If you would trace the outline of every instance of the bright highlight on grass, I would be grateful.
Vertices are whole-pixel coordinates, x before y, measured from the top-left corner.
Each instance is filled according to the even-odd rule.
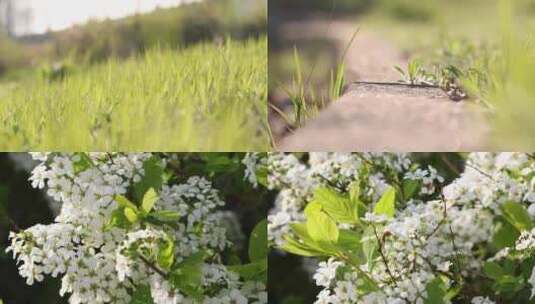
[[[140,151],[216,151],[267,150],[270,145],[267,127],[267,37],[245,42],[226,41],[220,45],[205,44],[179,51],[163,49],[151,49],[144,55],[124,61],[112,60],[97,66],[75,68],[62,80],[51,81],[40,76],[14,85],[0,85],[0,148],[12,150],[71,151],[103,150]]]

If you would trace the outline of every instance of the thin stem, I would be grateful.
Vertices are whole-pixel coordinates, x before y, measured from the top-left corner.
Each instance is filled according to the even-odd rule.
[[[140,254],[139,256],[140,258],[144,263],[146,265],[161,276],[166,279],[168,278],[168,274],[163,271],[157,267],[142,255]]]
[[[376,227],[372,223],[373,230],[378,242],[379,248],[379,252],[382,260],[386,268],[386,270],[389,275],[395,284],[397,285],[397,280],[394,276],[392,272],[389,267],[388,262],[385,255],[384,256],[383,248],[383,244],[380,238],[379,237]]]
[[[480,169],[476,167],[471,165],[468,163],[466,163],[465,166],[475,170],[479,172],[479,173],[492,180],[493,182],[494,180],[495,179],[491,175]]]
[[[338,185],[327,178],[320,174],[316,175],[318,176],[330,186],[335,188],[342,192],[345,192],[345,188],[344,190],[340,185]]]

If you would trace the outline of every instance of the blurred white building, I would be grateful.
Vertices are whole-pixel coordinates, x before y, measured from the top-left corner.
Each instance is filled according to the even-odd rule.
[[[32,11],[28,7],[27,0],[0,0],[0,30],[7,33],[11,35],[15,35],[22,32],[26,32],[30,31],[32,20]]]
[[[55,31],[64,29],[77,24],[82,24],[92,19],[120,18],[140,12],[149,12],[159,7],[163,8],[177,6],[184,3],[194,2],[202,0],[92,0],[88,1],[84,0],[80,1],[76,0],[0,0],[0,5],[5,1],[5,6],[10,2],[17,3],[14,11],[12,3],[9,4],[11,7],[11,14],[4,19],[10,21],[11,31],[18,35],[45,33],[50,30]],[[2,11],[0,7],[0,17]]]

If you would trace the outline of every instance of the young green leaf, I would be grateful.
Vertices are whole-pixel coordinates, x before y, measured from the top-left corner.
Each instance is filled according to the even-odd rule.
[[[507,202],[502,205],[502,210],[505,217],[518,231],[522,232],[522,231],[531,229],[533,227],[533,223],[531,217],[526,209],[522,204],[514,202]]]
[[[105,225],[104,230],[105,231],[107,231],[115,227],[124,229],[129,228],[130,224],[128,220],[124,214],[124,209],[121,207],[114,210],[111,215],[109,222]]]
[[[261,281],[266,283],[267,279],[267,272],[268,266],[267,257],[265,258],[248,264],[231,266],[227,267],[232,271],[238,273],[243,279],[248,280],[252,280]]]
[[[157,259],[157,261],[160,267],[166,270],[170,269],[174,261],[174,242],[172,238],[168,236],[167,237],[164,242],[163,242],[159,245],[159,249]]]
[[[314,241],[321,242],[332,243],[336,243],[338,239],[339,235],[339,231],[335,221],[330,218],[327,214],[320,210],[316,209],[308,213],[306,225],[308,233]]]
[[[81,153],[75,153],[75,155],[79,157],[79,159],[75,161],[73,161],[73,170],[75,174],[77,174],[84,171],[88,169],[94,165],[91,159],[88,155],[88,154],[84,152],[79,152]]]
[[[160,211],[156,211],[152,212],[149,214],[149,218],[152,218],[162,222],[175,222],[181,219],[182,217],[180,213],[175,211],[167,210],[162,210]]]
[[[362,247],[364,254],[366,258],[368,269],[372,270],[375,265],[375,258],[379,255],[378,248],[378,243],[373,231],[373,227],[369,226],[364,232],[362,239]]]
[[[296,255],[308,257],[329,256],[331,252],[325,252],[320,249],[315,248],[311,247],[308,243],[302,243],[289,236],[285,236],[285,243],[281,247],[283,250]]]
[[[263,259],[267,258],[268,253],[267,236],[267,220],[264,219],[256,225],[251,234],[249,241],[249,249],[248,251],[251,262],[254,262]]]
[[[256,175],[258,183],[266,187],[268,186],[268,178],[269,172],[267,168],[268,167],[261,167],[256,170]]]
[[[296,236],[298,236],[303,242],[308,244],[314,242],[314,241],[310,236],[307,230],[307,226],[306,223],[294,223],[290,225],[292,229]]]
[[[174,266],[172,271],[169,276],[170,281],[174,287],[180,290],[186,294],[193,297],[198,298],[202,298],[202,268],[204,264],[205,251],[201,251],[190,256]]]
[[[125,216],[128,220],[132,224],[137,222],[138,220],[138,216],[136,211],[130,208],[124,208],[124,214]]]
[[[375,206],[374,211],[375,215],[385,215],[390,218],[394,217],[395,211],[395,205],[396,193],[394,188],[393,187],[389,187],[384,193],[380,199]]]
[[[446,289],[443,281],[439,278],[435,278],[435,279],[428,283],[426,287],[427,295],[427,296],[424,302],[426,304],[444,304],[445,302],[446,293],[445,289]]]
[[[159,197],[154,188],[150,188],[144,195],[142,203],[141,208],[145,213],[149,213],[152,209],[154,205],[159,198]]]
[[[314,213],[322,210],[322,205],[318,202],[316,201],[312,201],[305,207],[304,212],[307,218],[308,217]]]
[[[324,256],[333,255],[338,252],[338,248],[332,243],[316,241],[310,236],[308,232],[306,223],[295,223],[291,225],[292,229],[296,236],[298,237],[299,241],[294,239],[290,237],[286,237],[287,242],[285,247],[290,247],[294,254],[306,256]]]
[[[358,205],[354,203],[347,197],[329,188],[321,187],[315,190],[314,197],[314,201],[320,203],[324,211],[330,215],[333,219],[341,223],[355,224],[359,222],[358,209]]]
[[[138,183],[134,184],[134,199],[139,202],[143,200],[143,197],[147,191],[151,188],[160,189],[163,182],[163,178],[164,170],[163,164],[160,158],[156,156],[153,156],[147,160],[143,164],[144,174],[142,178]]]
[[[128,199],[125,197],[121,195],[115,195],[114,199],[118,204],[120,206],[124,208],[129,208],[137,211],[137,206]]]
[[[347,253],[355,254],[361,251],[362,247],[361,240],[361,235],[354,231],[343,229],[341,229],[339,235],[338,241],[336,245],[337,249],[338,249]]]

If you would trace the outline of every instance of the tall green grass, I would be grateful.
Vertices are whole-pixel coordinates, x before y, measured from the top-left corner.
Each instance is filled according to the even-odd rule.
[[[30,80],[6,86],[0,85],[0,149],[5,150],[75,151],[113,150],[128,151],[220,151],[267,150],[270,144],[267,128],[267,37],[242,43],[228,40],[221,45],[204,44],[178,51],[157,48],[147,51],[143,56],[123,61],[111,60],[98,66],[78,67],[62,80],[54,82],[36,76]]]
[[[318,61],[314,62],[309,71],[305,72],[299,50],[294,46],[293,58],[294,69],[291,85],[287,88],[283,88],[292,104],[293,114],[291,118],[276,107],[272,106],[279,115],[281,115],[288,125],[294,128],[298,128],[302,126],[309,120],[317,115],[322,108],[326,106],[329,102],[333,102],[342,96],[346,83],[346,67],[344,63],[348,51],[355,39],[359,31],[358,27],[343,51],[337,64],[330,69],[328,85],[325,89],[321,84],[313,83],[313,75]]]

